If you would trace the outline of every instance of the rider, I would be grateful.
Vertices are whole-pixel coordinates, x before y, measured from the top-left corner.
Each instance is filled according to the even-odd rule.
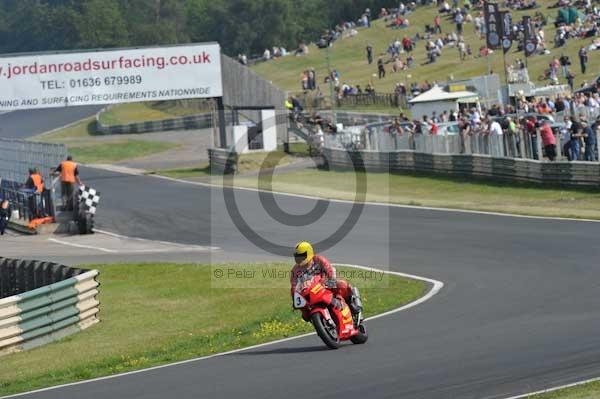
[[[296,286],[297,280],[303,273],[320,274],[326,278],[325,286],[344,298],[350,309],[353,314],[359,314],[362,310],[362,305],[358,288],[352,286],[344,280],[340,279],[336,279],[336,270],[325,257],[319,255],[315,255],[312,245],[308,242],[302,241],[295,246],[294,254],[295,264],[291,272],[291,291],[293,296]],[[334,297],[333,305],[337,307],[341,306]]]

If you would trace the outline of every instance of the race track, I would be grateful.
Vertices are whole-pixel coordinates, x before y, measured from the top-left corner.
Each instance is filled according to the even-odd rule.
[[[600,310],[598,273],[600,268],[598,244],[600,223],[547,220],[367,205],[350,235],[324,253],[334,262],[370,265],[442,280],[446,285],[438,295],[418,307],[369,322],[370,341],[364,346],[346,345],[338,351],[327,351],[317,337],[312,336],[229,355],[135,374],[29,394],[27,398],[265,398],[269,397],[306,398],[502,398],[600,375]],[[226,252],[248,253],[250,258],[274,259],[273,255],[249,242],[231,220],[223,202],[221,189],[190,185],[154,178],[83,169],[82,180],[103,192],[97,226],[121,234],[157,240],[217,246]],[[236,191],[236,199],[248,224],[269,240],[291,246],[300,239],[318,240],[327,237],[347,217],[351,204],[330,202],[323,218],[310,227],[287,227],[271,219],[263,209],[255,192]],[[284,196],[275,196],[281,207],[299,214],[311,209],[315,200]]]
[[[77,107],[51,109],[47,109],[16,111],[0,114],[0,137],[7,138],[24,139],[61,127],[78,120],[94,115],[103,108],[100,106],[83,106]]]

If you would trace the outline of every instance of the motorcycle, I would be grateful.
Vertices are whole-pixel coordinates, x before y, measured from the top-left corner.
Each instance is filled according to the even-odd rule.
[[[364,344],[368,338],[366,327],[362,318],[362,312],[353,315],[348,304],[343,297],[334,294],[328,286],[328,282],[320,275],[313,275],[309,273],[305,273],[298,279],[293,297],[293,308],[302,310],[304,319],[311,321],[318,335],[327,346],[332,349],[338,349],[342,341],[350,340],[353,344]]]

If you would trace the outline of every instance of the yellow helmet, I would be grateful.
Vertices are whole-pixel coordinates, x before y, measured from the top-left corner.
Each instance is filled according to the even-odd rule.
[[[314,253],[312,245],[309,242],[303,241],[298,243],[295,247],[294,253],[294,257],[296,264],[303,266],[308,265],[312,260],[314,256]]]

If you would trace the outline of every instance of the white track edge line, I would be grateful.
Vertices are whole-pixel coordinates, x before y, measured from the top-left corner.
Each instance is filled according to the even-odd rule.
[[[549,388],[542,390],[534,392],[508,397],[504,399],[523,399],[528,398],[532,396],[544,394],[554,392],[561,390],[575,387],[583,385],[594,382],[600,381],[600,377],[589,379],[560,386]]]
[[[95,246],[80,244],[72,243],[53,238],[48,238],[48,242],[49,241],[63,245],[68,246],[79,248],[96,250],[99,251],[109,253],[118,253],[118,251],[104,248]]]
[[[594,219],[577,218],[525,215],[488,211],[483,211],[463,209],[458,209],[439,207],[421,206],[379,202],[363,201],[364,205],[411,209],[472,214],[495,216],[518,218],[549,220],[564,221],[585,222],[600,223],[600,220]],[[275,191],[271,191],[255,188],[233,186],[235,187],[226,187],[239,190],[255,192],[272,193],[277,195],[316,200],[322,200],[339,203],[349,204],[353,204],[357,201],[336,199],[298,194]],[[191,181],[185,180],[154,174],[148,174],[147,177],[157,178],[184,184],[215,188],[223,188],[227,186],[217,184]]]
[[[5,399],[19,397],[74,386],[132,375],[186,364],[210,359],[247,351],[280,343],[295,340],[309,336],[316,335],[316,331],[304,334],[268,342],[224,352],[186,360],[118,374],[106,376],[49,387],[31,391],[0,397],[0,399]],[[335,266],[343,266],[366,270],[382,272],[403,277],[406,277],[427,282],[433,285],[426,295],[414,301],[395,309],[370,317],[364,320],[372,320],[395,313],[409,309],[429,300],[438,293],[444,286],[443,282],[419,276],[358,265],[336,263]]]
[[[179,243],[164,241],[160,241],[128,236],[116,233],[95,228],[93,232],[121,239],[139,241],[143,242],[156,243],[172,246],[185,249],[199,250],[212,251],[220,250],[220,247],[212,246],[208,246],[188,245]]]

